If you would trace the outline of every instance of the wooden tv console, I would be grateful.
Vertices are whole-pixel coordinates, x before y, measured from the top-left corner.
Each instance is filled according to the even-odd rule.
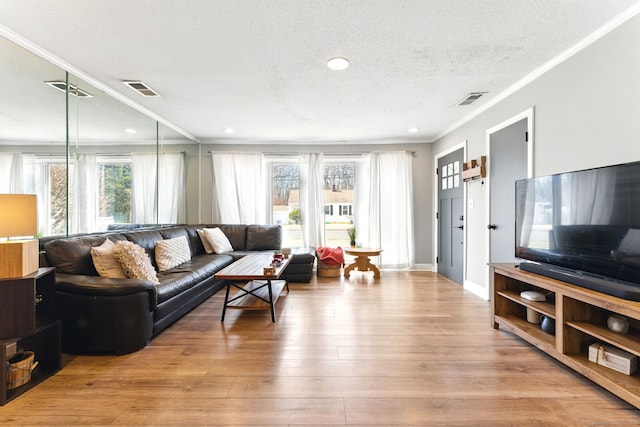
[[[640,371],[634,375],[628,376],[588,360],[588,345],[597,342],[624,350],[640,357],[640,302],[626,300],[532,273],[522,271],[513,264],[490,264],[491,285],[493,290],[492,301],[492,318],[494,329],[502,328],[510,331],[636,407],[640,409]],[[528,307],[555,320],[555,336],[542,331],[539,324],[528,323],[526,313]],[[607,327],[607,319],[610,314],[620,314],[629,320],[630,328],[628,334],[621,334],[610,331]],[[547,294],[547,302],[536,302],[525,299],[519,296],[522,290],[534,290]]]

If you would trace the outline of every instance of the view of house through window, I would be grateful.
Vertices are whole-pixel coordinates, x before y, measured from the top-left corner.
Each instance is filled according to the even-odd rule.
[[[345,246],[350,245],[347,230],[353,223],[354,207],[355,163],[337,163],[325,161],[323,183],[324,181],[325,245],[330,247]],[[283,246],[303,246],[300,205],[300,170],[297,162],[273,162],[272,167],[272,213],[273,223],[282,225],[283,231]]]
[[[325,214],[325,232],[326,246],[331,247],[348,247],[350,243],[347,229],[353,225],[354,215],[355,163],[341,163],[325,162],[324,169],[324,192]]]

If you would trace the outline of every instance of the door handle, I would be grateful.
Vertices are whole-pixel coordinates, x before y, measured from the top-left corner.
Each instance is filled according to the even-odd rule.
[[[463,228],[464,230],[464,226],[463,225],[459,225],[461,226],[455,227],[462,230]]]
[[[490,230],[494,230],[497,229],[497,226],[494,224],[490,224],[486,227]]]

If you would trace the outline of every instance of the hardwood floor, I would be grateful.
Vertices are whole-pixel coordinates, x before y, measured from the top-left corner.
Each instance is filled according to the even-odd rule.
[[[0,409],[0,425],[178,425],[293,426],[297,425],[510,426],[623,426],[640,424],[640,412],[511,334],[491,328],[489,303],[463,291],[461,287],[429,272],[383,272],[380,281],[373,281],[371,273],[356,272],[349,278],[314,278],[310,284],[290,284],[291,292],[282,294],[276,306],[277,323],[271,323],[269,312],[228,310],[224,325],[219,321],[224,295],[221,291],[154,339],[144,350],[124,356],[65,356],[63,371]]]

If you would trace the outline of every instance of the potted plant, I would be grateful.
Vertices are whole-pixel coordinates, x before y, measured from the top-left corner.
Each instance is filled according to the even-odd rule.
[[[350,246],[355,248],[356,244],[357,231],[355,226],[352,226],[347,229],[347,231],[350,241]]]

